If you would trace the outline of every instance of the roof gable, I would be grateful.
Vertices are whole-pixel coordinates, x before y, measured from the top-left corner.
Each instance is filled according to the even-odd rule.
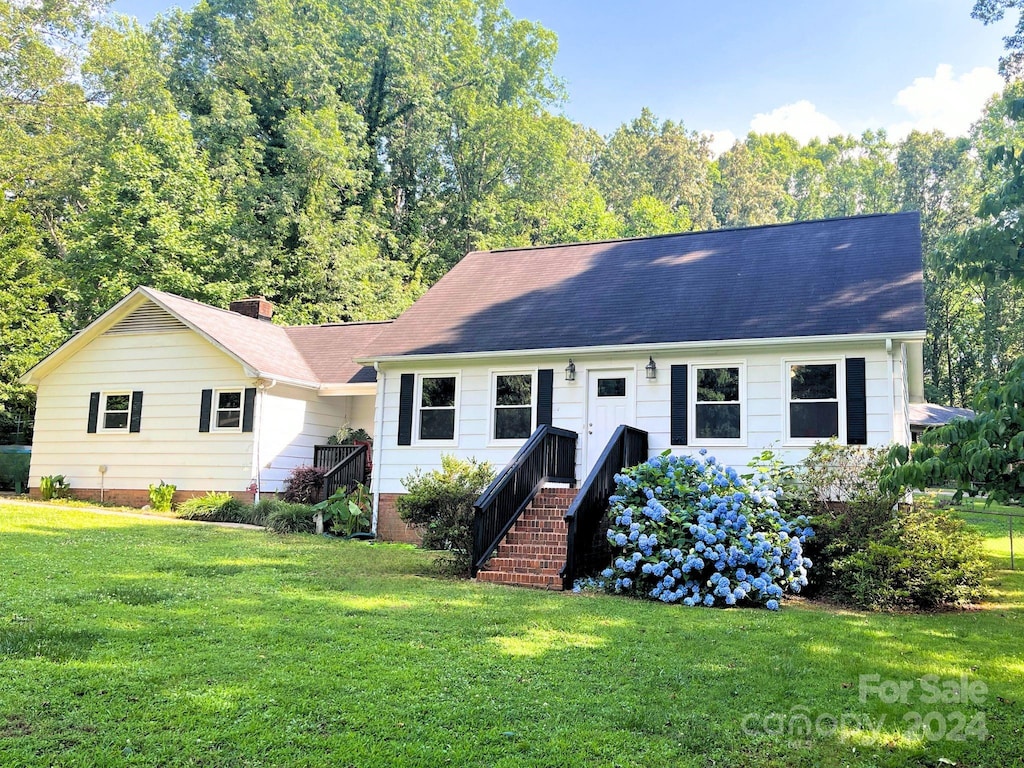
[[[238,362],[248,376],[274,379],[302,386],[317,388],[326,385],[365,384],[375,382],[375,371],[352,361],[388,323],[363,323],[284,327],[147,287],[139,287],[21,377],[24,383],[37,383],[57,366],[99,335],[156,333],[191,330]]]
[[[925,329],[919,216],[914,212],[623,240],[469,254],[376,340],[373,352],[378,356],[462,353],[619,345],[908,332]]]

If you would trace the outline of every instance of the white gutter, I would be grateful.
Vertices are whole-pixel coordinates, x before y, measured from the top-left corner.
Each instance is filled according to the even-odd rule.
[[[636,353],[639,348],[643,353],[698,349],[717,348],[740,348],[769,345],[773,346],[802,345],[829,343],[873,343],[896,340],[916,341],[925,339],[926,331],[904,331],[898,334],[884,333],[785,337],[765,337],[746,339],[711,339],[698,341],[621,344],[578,347],[541,348],[422,354],[384,355],[372,358],[356,358],[355,362],[376,367],[377,363],[436,360],[440,358],[455,359],[507,358],[543,355],[548,356],[570,356],[577,357],[624,353]]]
[[[378,523],[378,512],[379,508],[380,484],[379,478],[383,451],[383,425],[386,382],[386,375],[374,365],[377,375],[377,394],[375,400],[375,424],[372,444],[373,458],[373,472],[371,482],[372,509],[371,530],[376,535]]]

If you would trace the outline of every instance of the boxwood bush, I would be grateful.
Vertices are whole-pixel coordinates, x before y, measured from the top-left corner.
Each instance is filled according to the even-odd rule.
[[[771,471],[755,471],[748,480],[701,449],[700,456],[674,456],[667,452],[616,475],[617,488],[610,500],[612,521],[606,533],[616,559],[602,574],[603,584],[610,591],[690,606],[729,606],[754,603],[777,611],[786,592],[799,592],[807,583],[807,569],[812,564],[803,554],[803,543],[814,533],[801,515],[787,521],[779,502],[786,495]]]

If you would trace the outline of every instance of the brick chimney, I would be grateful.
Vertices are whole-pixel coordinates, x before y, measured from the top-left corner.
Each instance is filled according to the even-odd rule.
[[[234,301],[230,303],[229,309],[233,312],[256,319],[269,322],[271,320],[274,310],[273,304],[262,296],[256,296]]]

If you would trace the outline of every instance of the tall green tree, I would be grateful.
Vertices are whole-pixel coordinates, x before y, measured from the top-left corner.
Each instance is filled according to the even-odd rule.
[[[195,144],[189,123],[175,110],[159,60],[156,41],[136,24],[128,21],[98,29],[91,39],[91,57],[84,63],[83,72],[88,88],[102,99],[103,107],[92,112],[93,132],[99,139],[91,153],[94,166],[81,191],[81,203],[69,216],[64,228],[68,245],[66,264],[76,290],[76,317],[79,325],[87,323],[139,284],[221,304],[240,292],[232,275],[237,266],[224,260],[227,219],[207,169],[205,156]]]
[[[712,209],[711,182],[713,172],[708,140],[695,132],[687,131],[682,123],[669,120],[660,123],[652,111],[645,107],[636,119],[622,125],[607,139],[606,145],[597,158],[594,172],[599,188],[612,209],[621,216],[628,217],[638,200],[645,199],[636,210],[633,218],[642,217],[641,210],[651,211],[653,201],[661,202],[665,214],[656,217],[675,230],[708,229],[715,225]]]
[[[11,202],[0,196],[0,418],[5,413],[28,414],[34,406],[34,392],[19,383],[18,378],[63,340],[64,332],[52,305],[56,282],[50,263],[42,252],[42,237],[21,202]]]

